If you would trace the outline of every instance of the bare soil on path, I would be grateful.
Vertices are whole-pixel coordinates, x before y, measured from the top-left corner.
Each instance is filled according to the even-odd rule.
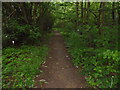
[[[48,54],[47,60],[46,60],[45,64],[43,64],[41,68],[43,72],[43,73],[38,76],[35,80],[35,87],[38,88],[42,88],[40,87],[45,88],[85,88],[86,86],[86,82],[84,76],[79,73],[78,72],[77,68],[72,64],[71,59],[69,55],[65,46],[63,37],[62,36],[59,32],[55,31],[55,35],[51,37],[49,45],[50,49],[49,53]],[[43,83],[41,87],[40,80],[43,79],[45,80],[44,85]]]

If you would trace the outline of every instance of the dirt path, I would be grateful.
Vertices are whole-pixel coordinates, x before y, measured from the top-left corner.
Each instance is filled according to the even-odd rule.
[[[44,65],[43,64],[41,68],[43,71],[42,75],[38,76],[35,81],[36,81],[36,85],[34,85],[38,88],[42,87],[41,86],[39,82],[42,79],[46,80],[46,82],[48,82],[43,84],[43,88],[82,88],[86,87],[86,82],[84,78],[85,77],[81,75],[77,72],[77,68],[75,68],[71,62],[68,54],[65,47],[63,38],[60,34],[59,32],[55,32],[55,35],[51,38],[50,45],[50,50],[48,56],[48,57],[45,64]]]

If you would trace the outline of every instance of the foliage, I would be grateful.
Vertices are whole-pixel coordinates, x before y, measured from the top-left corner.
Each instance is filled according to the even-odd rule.
[[[2,9],[3,15],[3,47],[7,49],[3,49],[3,87],[33,87],[34,84],[32,80],[37,73],[39,73],[38,66],[42,63],[47,51],[46,47],[23,46],[19,49],[11,48],[7,47],[11,45],[12,45],[11,41],[15,41],[15,45],[19,46],[29,44],[37,43],[38,41],[42,41],[42,38],[46,39],[47,35],[46,34],[48,30],[49,32],[54,24],[54,28],[51,30],[59,30],[65,36],[66,44],[69,50],[68,50],[72,57],[74,65],[78,66],[82,66],[83,71],[82,72],[86,77],[86,79],[91,87],[108,88],[118,87],[117,84],[120,84],[119,77],[120,72],[118,71],[118,67],[120,63],[119,51],[117,51],[118,47],[117,48],[118,42],[118,30],[120,22],[120,6],[119,2],[106,2],[108,3],[102,2],[57,2],[53,3],[47,2],[34,3],[30,2],[23,3],[3,3],[3,11]]]
[[[86,79],[90,87],[109,88],[116,88],[118,84],[119,82],[120,84],[119,78],[118,80],[119,76],[120,72],[119,73],[118,67],[120,64],[120,58],[119,56],[120,52],[116,50],[117,48],[117,28],[115,27],[113,28],[109,27],[105,27],[103,28],[105,32],[104,33],[102,36],[98,34],[98,30],[97,27],[95,27],[91,26],[91,27],[87,25],[88,26],[84,26],[77,31],[77,32],[69,30],[64,31],[66,30],[61,29],[61,33],[64,35],[67,47],[69,47],[68,50],[71,55],[73,59],[74,60],[72,60],[75,66],[82,66],[82,72],[86,77]]]
[[[40,72],[39,68],[44,61],[47,54],[48,48],[47,46],[39,46],[41,47],[29,46],[24,45],[19,48],[10,48],[10,47],[3,50],[3,60],[2,64],[3,68],[2,72],[3,71],[2,75],[3,79],[3,83],[2,81],[3,88],[10,88],[8,87],[14,88],[33,87],[34,87],[34,81],[35,75],[39,74],[41,71]]]
[[[4,31],[3,32],[3,44],[4,48],[6,45],[10,45],[10,42],[12,45],[12,41],[15,41],[15,44],[21,44],[24,43],[22,44],[32,43],[32,42],[40,40],[41,36],[42,36],[40,30],[41,29],[37,26],[32,26],[34,25],[31,26],[27,24],[25,25],[21,25],[17,22],[19,21],[13,20],[11,21],[7,24],[5,24],[7,25],[3,27]]]
[[[2,34],[3,40],[3,46],[4,48],[8,46],[12,45],[12,41],[14,41],[17,46],[21,45],[22,44],[33,44],[37,42],[39,42],[43,39],[42,37],[51,29],[54,22],[53,16],[51,12],[51,3],[47,2],[47,3],[42,2],[38,3],[27,2],[21,3],[17,3],[13,2],[15,3],[3,3],[3,11],[2,9],[3,17],[2,15],[3,21],[2,20],[3,27],[2,25],[3,32],[3,36]]]

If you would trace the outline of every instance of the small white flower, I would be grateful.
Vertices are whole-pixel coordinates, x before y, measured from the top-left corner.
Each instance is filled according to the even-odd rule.
[[[40,70],[41,73],[44,71]]]
[[[44,82],[47,84],[49,82]]]
[[[38,77],[38,75],[35,76]]]
[[[38,81],[42,82],[45,82],[47,80],[44,79],[42,79]]]
[[[16,41],[12,41],[13,45],[15,42]]]
[[[45,61],[42,63],[45,64]]]
[[[76,30],[79,31],[79,29]]]
[[[47,67],[49,66],[45,66],[43,67]]]
[[[78,66],[75,67],[78,68]]]
[[[67,55],[66,57],[68,57]]]
[[[7,34],[6,37],[8,37]]]

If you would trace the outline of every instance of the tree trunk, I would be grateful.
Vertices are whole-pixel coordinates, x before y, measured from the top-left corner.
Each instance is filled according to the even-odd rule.
[[[114,11],[115,6],[115,2],[113,2],[112,5],[112,20],[113,24],[112,22],[113,26],[115,23],[115,9]]]
[[[101,26],[104,26],[105,22],[104,18],[105,20],[105,9],[104,11],[105,6],[105,2],[103,2],[102,5],[102,10],[101,17],[102,21],[101,22]]]
[[[83,13],[84,15],[83,10],[83,2],[81,2],[81,24],[83,24]]]
[[[120,25],[120,3],[118,1],[118,25]]]
[[[101,23],[101,13],[102,3],[101,1],[99,10],[98,13],[99,11],[98,20],[98,29],[100,27]]]
[[[90,6],[90,2],[87,2],[88,6],[87,4],[87,17],[86,15],[87,22],[86,22],[88,25],[89,21],[89,12]]]
[[[27,15],[29,15],[27,17],[29,21],[29,24],[32,24],[32,7],[33,3],[26,4],[25,2],[26,6],[25,7],[27,11]],[[30,6],[27,6],[28,5]],[[30,8],[27,8],[28,7]]]
[[[78,26],[78,21],[79,23],[78,19],[79,21],[79,16],[78,12],[79,2],[76,2],[76,29]]]
[[[25,22],[28,24],[28,20],[27,16],[24,5],[23,3],[20,3],[20,5],[22,9],[24,17]]]
[[[87,13],[86,8],[87,10],[87,2],[85,2],[84,9],[84,24],[86,24],[86,19]]]
[[[99,34],[102,34],[103,30],[104,29],[100,29],[100,27],[104,26],[105,22],[104,20],[105,16],[105,12],[104,8],[105,6],[105,2],[101,2],[100,5],[99,14],[98,18],[98,22]]]

